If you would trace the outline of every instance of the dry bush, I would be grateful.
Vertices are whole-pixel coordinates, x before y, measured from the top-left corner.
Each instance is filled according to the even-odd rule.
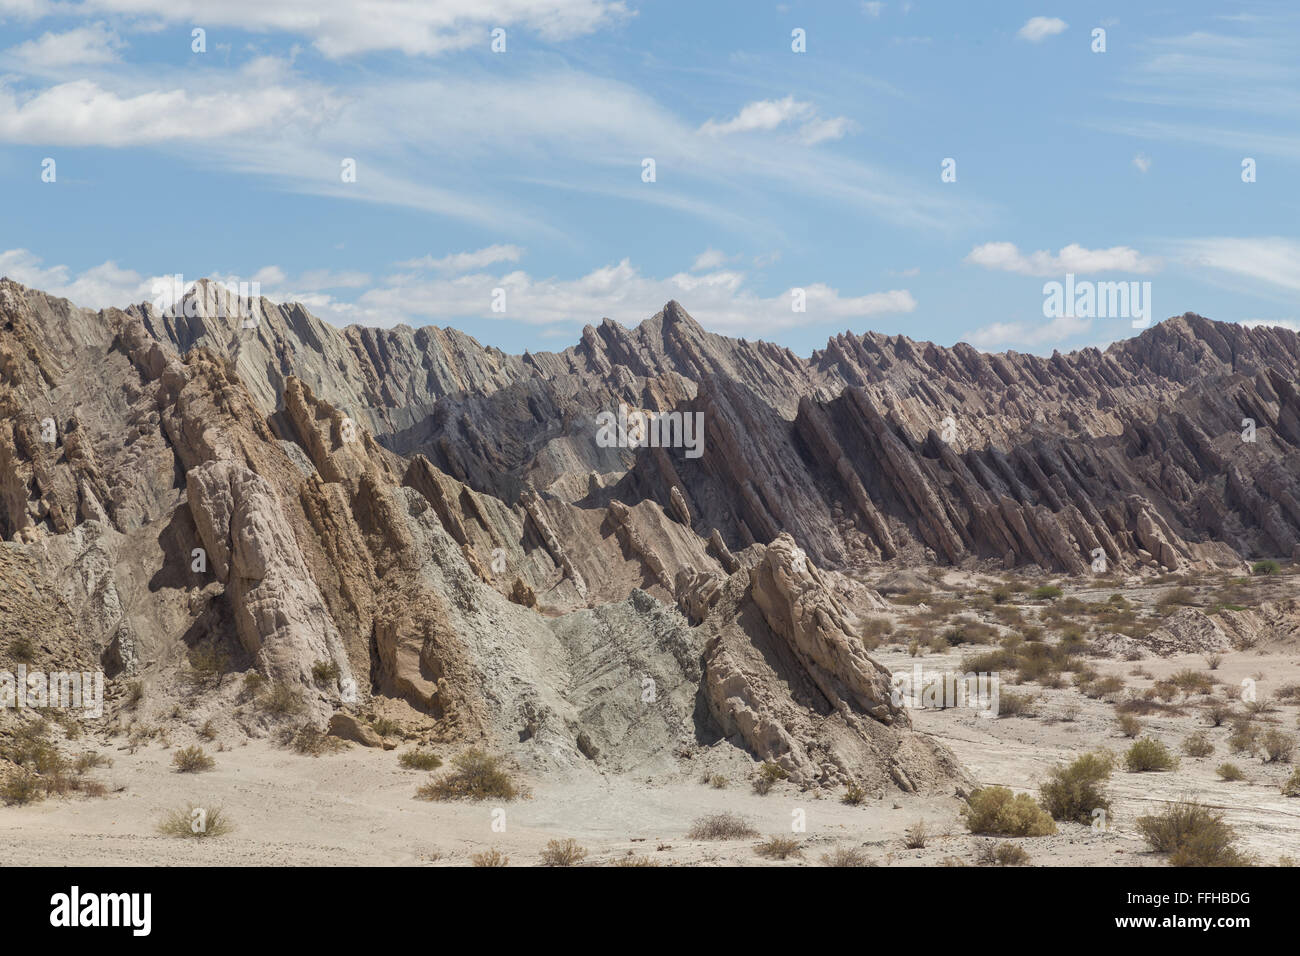
[[[419,799],[436,800],[472,799],[481,800],[492,798],[512,801],[520,792],[509,775],[501,766],[501,758],[487,753],[477,748],[471,748],[453,758],[454,770],[447,774],[420,787],[416,794]]]
[[[0,797],[7,806],[20,806],[39,801],[45,797],[46,793],[37,774],[25,769],[16,769],[7,776],[0,788]]]
[[[790,837],[772,836],[755,848],[755,852],[760,856],[771,859],[784,860],[793,856],[801,856],[800,841]]]
[[[1015,794],[1007,787],[992,786],[974,790],[967,799],[967,804],[960,811],[971,833],[998,836],[1040,836],[1056,833],[1056,826],[1050,815],[1044,811],[1034,799],[1026,793]]]
[[[1012,866],[1025,865],[1030,861],[1030,856],[1023,848],[1010,843],[998,843],[994,841],[981,841],[976,852],[976,861],[978,865],[993,866]]]
[[[1038,701],[1037,695],[1025,694],[1020,694],[1001,689],[998,696],[998,717],[1035,717],[1038,713],[1037,707]]]
[[[1137,818],[1136,827],[1154,851],[1169,854],[1169,864],[1175,866],[1247,866],[1251,861],[1235,847],[1236,833],[1224,820],[1221,814],[1193,799],[1184,798],[1171,805],[1163,813]]]
[[[1185,754],[1192,757],[1205,757],[1211,755],[1215,749],[1214,745],[1204,733],[1196,733],[1185,738],[1182,744],[1182,749]]]
[[[443,765],[440,757],[433,753],[416,749],[399,755],[399,765],[406,769],[428,771],[438,769]]]
[[[1143,725],[1138,719],[1131,714],[1120,714],[1117,719],[1117,724],[1121,733],[1126,737],[1131,738],[1137,738],[1142,733]]]
[[[1225,701],[1213,701],[1206,705],[1204,713],[1211,727],[1219,727],[1231,719],[1235,713],[1234,709],[1230,703]]]
[[[1094,810],[1101,809],[1109,813],[1111,802],[1103,786],[1110,778],[1114,765],[1114,756],[1106,750],[1081,755],[1068,765],[1058,766],[1049,771],[1048,779],[1040,788],[1041,804],[1053,819],[1088,824],[1092,822]]]
[[[287,716],[300,713],[306,708],[300,693],[295,689],[284,683],[277,682],[270,685],[269,689],[257,699],[259,706],[267,713],[273,716]]]
[[[1296,768],[1293,772],[1291,776],[1282,786],[1282,794],[1288,797],[1300,797],[1300,768]]]
[[[1148,737],[1137,740],[1124,755],[1125,769],[1129,772],[1157,772],[1174,770],[1178,765],[1178,760],[1163,743],[1153,738]]]
[[[830,867],[867,867],[875,865],[865,851],[856,847],[834,847],[820,857],[821,864]]]
[[[578,865],[587,855],[587,850],[580,845],[575,839],[569,838],[563,840],[550,840],[541,854],[541,865],[549,867],[569,867]]]
[[[509,865],[509,857],[503,854],[495,848],[471,855],[471,862],[474,867],[504,867]]]
[[[618,867],[658,867],[662,864],[648,856],[638,856],[633,854],[629,850],[629,855],[612,861],[611,865]]]
[[[321,730],[308,720],[301,727],[286,732],[281,739],[296,752],[300,754],[314,756],[340,751],[347,746],[346,742]]]
[[[744,819],[732,813],[721,813],[704,816],[694,821],[687,835],[691,840],[729,840],[750,838],[758,835],[758,831]]]
[[[220,806],[206,809],[190,804],[186,808],[170,811],[158,825],[159,832],[169,836],[200,839],[224,835],[232,831],[234,827]]]
[[[178,772],[185,773],[201,772],[213,769],[215,762],[201,747],[195,745],[177,750],[173,757],[173,763]]]
[[[1259,742],[1264,754],[1265,762],[1278,762],[1287,763],[1291,761],[1295,750],[1295,740],[1288,735],[1274,728],[1270,728],[1262,736]]]
[[[927,823],[923,820],[918,820],[908,828],[905,834],[904,842],[907,849],[924,849],[931,835]]]
[[[763,795],[767,794],[777,782],[788,778],[788,772],[778,764],[767,760],[760,767],[753,781],[752,786],[754,792]]]
[[[341,675],[341,669],[335,661],[318,660],[312,664],[312,675],[314,683],[320,686],[327,686],[336,683]]]
[[[866,791],[854,783],[850,783],[846,786],[846,790],[841,798],[841,802],[848,805],[860,805],[865,801],[867,796]]]
[[[1217,767],[1216,774],[1225,782],[1237,782],[1245,779],[1245,774],[1237,765],[1226,762]]]

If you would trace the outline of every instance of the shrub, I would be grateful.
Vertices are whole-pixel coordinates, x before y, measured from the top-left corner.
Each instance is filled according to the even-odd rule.
[[[930,836],[930,832],[928,826],[924,820],[918,820],[906,831],[904,842],[907,849],[924,849]]]
[[[341,670],[338,664],[333,661],[318,660],[312,664],[312,675],[314,682],[318,685],[329,685],[335,683],[341,675]]]
[[[399,758],[399,765],[407,769],[428,771],[440,768],[442,764],[441,758],[437,755],[429,752],[418,750],[402,753]]]
[[[1182,749],[1185,754],[1192,757],[1204,757],[1213,753],[1215,749],[1213,744],[1204,733],[1197,733],[1187,737],[1182,744]]]
[[[74,771],[79,775],[84,774],[90,770],[112,765],[112,760],[96,752],[87,751],[76,758],[72,765]]]
[[[1288,797],[1300,797],[1300,767],[1293,771],[1291,777],[1282,785],[1282,794]]]
[[[855,806],[860,805],[865,801],[867,795],[865,790],[853,783],[848,783],[845,793],[841,796],[841,802],[846,804]]]
[[[1121,714],[1117,719],[1117,723],[1120,730],[1123,735],[1131,739],[1136,738],[1141,734],[1143,727],[1142,723],[1135,717],[1130,714]]]
[[[1034,589],[1031,593],[1032,600],[1054,600],[1061,597],[1063,593],[1060,587],[1052,585],[1044,585]]]
[[[1124,680],[1119,675],[1107,675],[1096,680],[1089,682],[1081,688],[1085,695],[1093,699],[1097,699],[1118,694],[1125,688]]]
[[[1248,865],[1249,861],[1235,846],[1235,832],[1224,820],[1222,815],[1192,799],[1185,798],[1177,801],[1162,813],[1138,818],[1136,822],[1137,829],[1154,851],[1169,854],[1169,863],[1174,866],[1235,866]]]
[[[741,817],[728,813],[720,813],[699,818],[692,824],[687,837],[694,840],[727,840],[748,838],[758,836],[758,831]]]
[[[1038,696],[1029,694],[1020,694],[1003,689],[998,694],[998,717],[1033,717],[1037,715],[1037,708]]]
[[[1048,779],[1040,788],[1041,801],[1045,810],[1056,820],[1091,823],[1095,809],[1109,811],[1111,804],[1103,786],[1110,778],[1114,764],[1114,756],[1105,750],[1081,755],[1068,765],[1054,767],[1049,773]]]
[[[1148,737],[1136,740],[1126,753],[1124,759],[1127,772],[1156,772],[1176,769],[1178,763],[1177,759],[1164,744],[1153,738]]]
[[[1228,740],[1230,750],[1234,753],[1247,753],[1253,755],[1259,750],[1260,731],[1246,718],[1239,718],[1233,722],[1233,731]]]
[[[305,706],[300,693],[287,684],[276,682],[258,699],[262,708],[268,713],[275,716],[287,716],[302,712]]]
[[[229,658],[216,643],[208,643],[191,650],[189,657],[189,667],[185,678],[196,687],[219,687],[229,664]]]
[[[979,865],[1008,866],[1026,865],[1031,857],[1023,848],[1010,843],[997,843],[993,841],[982,841],[976,852],[976,860]]]
[[[636,856],[629,851],[629,855],[613,861],[611,865],[618,867],[658,867],[661,865],[657,861],[647,856]]]
[[[215,765],[213,758],[206,754],[201,747],[196,745],[177,750],[172,761],[178,772],[185,773],[206,771],[212,769]]]
[[[399,736],[403,733],[402,726],[399,722],[383,716],[379,716],[370,721],[371,728],[382,737]]]
[[[465,798],[476,800],[495,798],[506,800],[514,799],[518,794],[518,789],[507,772],[501,768],[501,758],[487,753],[477,748],[471,748],[453,758],[455,770],[422,786],[417,793],[418,798],[428,800],[449,800]]]
[[[1208,674],[1185,668],[1174,673],[1168,678],[1168,682],[1186,694],[1209,694],[1213,692],[1213,681]]]
[[[1222,661],[1223,655],[1218,653],[1207,653],[1204,656],[1208,669],[1212,671],[1217,670]]]
[[[793,838],[778,836],[772,836],[755,848],[755,852],[760,856],[771,859],[784,860],[792,856],[802,856],[799,841]]]
[[[327,752],[333,752],[343,749],[346,745],[345,741],[326,733],[308,721],[295,731],[288,732],[288,744],[296,753],[317,757]]]
[[[221,807],[206,809],[190,804],[185,808],[169,812],[158,825],[159,832],[169,836],[200,839],[224,835],[235,829]]]
[[[36,647],[29,635],[20,635],[10,640],[8,647],[9,655],[16,661],[22,663],[32,663],[36,657]]]
[[[1206,706],[1204,714],[1212,727],[1220,727],[1235,714],[1231,703],[1220,701],[1214,701]]]
[[[491,849],[471,856],[471,862],[474,867],[506,867],[509,863],[509,857],[503,854],[498,850],[493,848]]]
[[[1295,742],[1291,737],[1274,728],[1270,728],[1260,739],[1260,743],[1265,755],[1265,762],[1290,762],[1293,756],[1295,748]]]
[[[752,784],[754,792],[763,795],[767,794],[777,781],[788,779],[788,772],[778,764],[767,760],[760,767]]]
[[[135,709],[144,697],[144,686],[141,680],[132,681],[127,684],[124,706],[130,709]]]
[[[1252,566],[1252,575],[1270,575],[1278,573],[1280,569],[1277,561],[1269,559],[1256,562]]]
[[[729,780],[725,775],[719,774],[714,774],[706,778],[708,784],[714,789],[726,789],[729,785]]]
[[[1025,793],[1015,794],[1007,787],[991,786],[973,791],[967,799],[967,805],[960,811],[970,831],[975,834],[1001,836],[1040,836],[1056,833],[1056,827],[1050,815],[1046,813],[1032,797]]]
[[[822,855],[820,859],[823,865],[830,867],[862,867],[873,866],[872,862],[864,850],[854,847],[836,847]]]
[[[1237,765],[1226,762],[1217,767],[1216,774],[1225,782],[1237,782],[1246,778],[1243,772]]]
[[[541,855],[541,865],[549,867],[568,867],[578,865],[587,855],[587,850],[579,845],[576,840],[570,838],[563,840],[550,840]]]
[[[0,797],[7,806],[20,806],[35,802],[44,798],[45,792],[38,775],[28,770],[20,769],[8,775],[0,789]]]

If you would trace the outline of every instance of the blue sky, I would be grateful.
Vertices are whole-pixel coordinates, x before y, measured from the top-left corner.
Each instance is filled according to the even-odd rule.
[[[297,299],[333,323],[453,325],[508,351],[564,348],[605,315],[631,326],[676,297],[704,326],[730,335],[773,340],[807,354],[844,329],[1042,353],[1110,342],[1134,334],[1129,318],[1044,315],[1044,283],[1065,279],[1148,282],[1155,319],[1193,310],[1216,319],[1300,326],[1300,11],[1291,2],[1130,4],[925,2],[707,3],[582,0],[429,0],[402,2],[232,0],[0,0],[0,273],[95,307],[153,299],[160,275],[256,281],[271,299]],[[343,160],[356,160],[356,182],[342,182]],[[946,158],[956,160],[956,181],[940,181]],[[1242,182],[1244,159],[1255,160],[1256,182]],[[193,29],[205,30],[206,52],[193,52]],[[491,50],[493,29],[505,30],[505,52]],[[792,309],[792,289],[805,290],[806,310]],[[793,30],[804,30],[806,52],[792,51]],[[655,182],[643,182],[644,159],[655,160]],[[1105,52],[1093,52],[1095,28],[1105,30]],[[44,160],[54,159],[54,182],[42,181]],[[504,312],[493,312],[495,289],[505,289]]]

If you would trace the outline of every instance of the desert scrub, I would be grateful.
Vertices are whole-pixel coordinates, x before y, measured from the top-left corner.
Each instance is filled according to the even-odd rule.
[[[437,755],[430,752],[418,750],[412,750],[399,755],[399,765],[406,769],[427,771],[437,769],[442,766],[442,759]]]
[[[1260,737],[1259,744],[1264,753],[1264,762],[1290,762],[1294,754],[1295,742],[1290,736],[1274,728],[1270,728]]]
[[[1143,729],[1143,725],[1133,714],[1120,714],[1117,718],[1117,725],[1121,733],[1126,737],[1133,739],[1141,735]]]
[[[924,849],[931,835],[927,823],[923,820],[918,820],[909,827],[905,833],[904,844],[907,849]]]
[[[433,800],[449,800],[465,798],[476,800],[492,798],[511,800],[518,796],[519,790],[509,775],[501,766],[501,758],[487,753],[477,748],[471,748],[453,758],[454,770],[447,774],[422,786],[417,793],[418,799]]]
[[[127,709],[134,710],[144,698],[144,686],[141,681],[137,680],[128,683],[126,687],[126,692],[123,704]]]
[[[1300,768],[1296,768],[1293,772],[1291,776],[1282,786],[1282,794],[1288,797],[1300,797]]]
[[[1249,866],[1250,860],[1235,847],[1236,833],[1224,820],[1221,814],[1193,799],[1180,799],[1162,813],[1138,818],[1136,822],[1137,829],[1154,851],[1168,855],[1168,862],[1174,866]]]
[[[224,835],[232,831],[233,826],[221,807],[204,808],[191,804],[185,808],[169,812],[158,825],[158,831],[164,835],[176,837],[200,839]]]
[[[730,840],[754,837],[758,835],[758,831],[744,819],[734,814],[720,813],[699,818],[694,821],[687,835],[690,840]]]
[[[317,757],[323,754],[336,752],[346,747],[345,741],[327,734],[308,721],[297,729],[286,732],[284,742],[297,753]]]
[[[1054,600],[1060,598],[1064,592],[1060,588],[1054,585],[1044,585],[1034,589],[1030,594],[1031,598],[1035,600]]]
[[[987,866],[1012,866],[1025,865],[1030,861],[1030,856],[1023,848],[1010,843],[997,843],[993,841],[982,841],[976,851],[976,861],[978,865]]]
[[[177,750],[173,757],[173,763],[178,772],[184,773],[199,772],[210,770],[215,766],[215,761],[200,747],[196,745]]]
[[[17,662],[30,664],[36,659],[36,646],[30,637],[26,635],[19,635],[8,642],[8,654]]]
[[[501,853],[498,849],[493,848],[471,856],[471,862],[474,867],[504,867],[509,865],[509,857]]]
[[[312,664],[312,680],[319,686],[327,686],[337,682],[341,674],[340,666],[334,661],[317,660]]]
[[[1174,754],[1162,743],[1154,738],[1146,737],[1135,741],[1124,756],[1125,769],[1129,772],[1153,772],[1170,771],[1177,767],[1178,761]]]
[[[1218,767],[1216,772],[1220,779],[1226,782],[1237,782],[1245,779],[1245,774],[1238,766],[1229,762],[1225,762]]]
[[[1204,733],[1196,733],[1185,738],[1182,744],[1182,749],[1185,754],[1192,757],[1205,757],[1213,754],[1215,749],[1214,745]]]
[[[1110,777],[1114,766],[1114,755],[1104,750],[1081,755],[1069,764],[1058,766],[1049,771],[1048,779],[1040,787],[1041,804],[1053,819],[1088,824],[1093,822],[1095,810],[1101,809],[1109,815],[1111,803],[1104,786]]]
[[[210,642],[194,648],[189,655],[189,665],[185,678],[194,688],[214,688],[219,687],[224,677],[230,660],[228,655],[215,643]]]
[[[1045,836],[1056,832],[1056,826],[1050,815],[1027,793],[1015,794],[1007,787],[990,786],[973,791],[960,811],[971,833],[996,836]]]
[[[867,796],[866,791],[853,783],[849,783],[846,787],[845,793],[841,797],[841,802],[847,805],[851,805],[855,806],[860,805],[864,802]]]
[[[383,716],[379,716],[370,721],[371,728],[382,737],[401,736],[403,732],[402,725],[398,722]]]
[[[820,857],[821,863],[829,867],[866,867],[875,865],[862,849],[854,847],[835,847]]]
[[[286,684],[277,682],[270,685],[269,689],[256,699],[265,712],[274,716],[287,716],[300,713],[304,710],[305,706],[300,693]]]
[[[762,843],[755,847],[755,851],[759,856],[770,859],[784,860],[793,856],[801,856],[800,841],[790,837],[772,836]]]
[[[541,865],[549,867],[569,867],[578,865],[588,855],[586,850],[573,838],[562,840],[550,840],[541,854]]]
[[[1038,696],[1030,694],[1021,694],[1002,689],[998,696],[998,717],[1023,717],[1028,718],[1037,716]]]
[[[39,776],[34,772],[23,769],[17,769],[9,774],[0,785],[0,797],[7,806],[22,806],[44,799],[46,793]]]
[[[1252,565],[1252,575],[1270,575],[1277,574],[1280,569],[1278,562],[1270,559],[1259,561]]]
[[[767,794],[777,782],[788,778],[788,772],[778,764],[767,760],[760,767],[753,781],[752,786],[754,792],[763,795]]]
[[[725,775],[719,774],[714,774],[707,777],[706,781],[711,788],[716,789],[726,789],[729,785],[729,780]]]

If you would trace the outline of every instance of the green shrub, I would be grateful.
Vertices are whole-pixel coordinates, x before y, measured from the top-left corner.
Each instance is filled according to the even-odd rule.
[[[1225,782],[1237,782],[1245,779],[1244,773],[1237,765],[1226,762],[1217,767],[1216,774]]]
[[[407,769],[427,771],[437,769],[442,766],[442,759],[437,755],[430,752],[418,750],[412,750],[401,754],[399,758],[399,765]]]
[[[338,664],[332,660],[328,661],[318,660],[312,664],[312,675],[314,682],[318,685],[331,685],[337,681],[341,675],[341,670]]]
[[[1032,797],[1025,793],[1015,794],[1007,787],[991,786],[973,791],[967,799],[967,805],[960,811],[970,831],[975,834],[999,836],[1040,836],[1056,833],[1056,827],[1050,815],[1044,811]]]
[[[491,798],[510,800],[518,795],[518,789],[507,772],[501,768],[501,758],[472,747],[453,758],[454,770],[440,778],[422,786],[417,793],[417,798],[429,800],[450,800],[464,798],[479,800]]]
[[[1250,861],[1235,846],[1236,833],[1224,820],[1222,815],[1192,799],[1180,799],[1162,813],[1138,818],[1136,822],[1137,829],[1154,851],[1169,854],[1169,863],[1174,866],[1236,866],[1249,865]]]
[[[788,772],[777,763],[766,760],[760,767],[753,781],[752,785],[754,792],[763,795],[767,794],[777,781],[788,779]]]
[[[1136,740],[1124,756],[1125,767],[1128,772],[1153,772],[1174,770],[1178,764],[1177,759],[1164,744],[1153,738],[1148,737]]]
[[[1270,559],[1266,559],[1257,562],[1252,565],[1252,575],[1270,575],[1278,573],[1280,569],[1278,562]]]
[[[1058,766],[1049,771],[1049,778],[1040,788],[1041,803],[1053,819],[1091,824],[1095,810],[1100,809],[1109,812],[1111,804],[1103,785],[1110,779],[1114,764],[1114,756],[1105,750],[1081,755],[1068,765]]]
[[[269,688],[258,700],[262,708],[268,713],[275,716],[286,716],[300,713],[306,708],[300,693],[285,683],[276,682],[271,684]]]
[[[1031,593],[1031,598],[1035,600],[1054,600],[1060,598],[1064,592],[1059,587],[1052,585],[1044,585],[1034,589]]]
[[[841,798],[841,802],[846,804],[855,806],[860,805],[864,802],[867,796],[866,791],[853,783],[849,783],[846,787],[846,791]]]

